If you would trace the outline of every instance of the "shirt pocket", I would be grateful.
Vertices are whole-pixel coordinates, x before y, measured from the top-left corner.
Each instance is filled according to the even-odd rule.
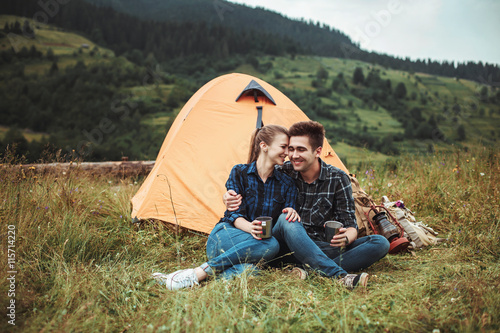
[[[273,197],[272,208],[272,215],[274,222],[275,224],[278,217],[279,217],[282,212],[283,207],[284,209],[285,199],[281,196],[275,196],[277,197]]]
[[[296,207],[298,211],[301,208],[305,208],[305,195],[301,192],[299,192],[297,196],[296,203]]]
[[[244,203],[243,201],[244,205],[247,215],[248,215],[254,211],[258,201],[257,193],[254,189],[249,188],[245,190]]]
[[[324,222],[330,219],[330,215],[329,217],[328,214],[331,210],[332,206],[332,202],[331,199],[325,196],[319,196],[315,202],[311,210],[311,223],[319,226],[323,226]]]

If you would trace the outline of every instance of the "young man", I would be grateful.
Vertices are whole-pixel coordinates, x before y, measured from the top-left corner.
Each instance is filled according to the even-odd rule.
[[[359,286],[367,287],[368,273],[356,274],[348,274],[347,271],[358,271],[371,265],[385,256],[389,249],[389,243],[383,236],[377,235],[368,236],[357,239],[357,227],[354,202],[350,180],[347,174],[341,170],[326,163],[320,159],[325,132],[322,125],[313,121],[306,121],[293,124],[290,128],[290,140],[288,154],[290,161],[283,165],[282,170],[293,178],[298,188],[299,194],[296,206],[302,223],[287,221],[287,214],[282,214],[273,227],[273,236],[280,242],[280,252],[277,257],[282,262],[290,262],[309,267],[329,277],[337,278],[349,289]],[[329,220],[335,220],[340,222],[344,225],[328,244],[324,238],[324,223]],[[223,196],[228,210],[236,210],[244,199],[240,194],[230,191]]]

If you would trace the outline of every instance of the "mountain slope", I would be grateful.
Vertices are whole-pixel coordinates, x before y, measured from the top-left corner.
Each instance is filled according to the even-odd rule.
[[[208,0],[171,0],[167,1],[145,0],[139,2],[132,0],[85,0],[100,6],[110,6],[116,10],[144,19],[151,19],[166,22],[176,21],[181,22],[204,22],[211,24],[226,26],[240,31],[249,30],[271,33],[290,38],[314,54],[344,57],[346,48],[349,48],[349,52],[362,52],[345,34],[326,26],[322,26],[302,21],[291,20],[278,13],[259,8],[253,8],[220,0],[216,1]]]
[[[368,52],[361,49],[344,34],[333,28],[316,23],[288,19],[280,14],[260,8],[253,8],[220,0],[143,0],[139,2],[134,0],[84,0],[102,6],[109,6],[119,11],[138,17],[166,22],[171,21],[186,22],[204,22],[223,26],[238,30],[253,30],[274,35],[279,35],[289,38],[297,44],[297,48],[306,50],[309,54],[360,60],[381,65],[395,69],[462,78],[492,85],[500,81],[500,69],[497,64],[478,63],[472,62],[454,64],[446,61],[439,62],[428,59],[412,61],[408,58],[403,59],[373,52]]]
[[[24,134],[33,132],[46,133],[45,139],[35,138],[29,144],[41,151],[42,144],[49,143],[72,154],[73,148],[86,159],[100,160],[119,159],[123,154],[133,159],[154,159],[168,128],[178,111],[192,94],[210,79],[229,72],[241,72],[259,77],[281,90],[311,118],[324,124],[334,148],[345,162],[354,163],[367,160],[386,160],[388,154],[396,155],[403,151],[423,152],[449,148],[453,145],[463,146],[494,145],[500,136],[500,90],[469,81],[390,69],[356,60],[304,55],[289,56],[253,55],[249,56],[231,55],[218,60],[207,55],[174,58],[177,72],[172,72],[151,54],[143,59],[141,51],[123,46],[125,56],[138,59],[132,63],[88,39],[83,39],[78,31],[68,32],[56,26],[34,27],[35,39],[25,39],[28,43],[19,50],[11,50],[8,35],[26,22],[37,25],[29,19],[0,15],[0,21],[8,31],[0,30],[0,73],[5,80],[0,83],[0,126],[3,147]],[[99,9],[75,0],[76,6],[69,9],[90,15],[81,9],[94,8],[94,27],[106,20],[113,27],[112,23],[123,25],[140,21],[104,8]],[[175,27],[181,34],[181,27],[191,24],[170,22],[159,27]],[[140,36],[144,28],[157,26],[152,22],[150,26],[132,26],[137,30],[132,37]],[[63,12],[58,19],[62,22],[75,16]],[[21,134],[9,129],[26,129]],[[195,71],[187,75],[182,67]],[[39,158],[31,154],[32,161]]]

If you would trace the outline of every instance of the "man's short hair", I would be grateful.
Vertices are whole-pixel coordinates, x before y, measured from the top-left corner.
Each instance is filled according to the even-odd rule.
[[[325,135],[325,131],[323,125],[315,121],[301,121],[303,122],[298,122],[294,124],[290,127],[289,132],[290,136],[306,136],[309,138],[309,142],[311,146],[312,150],[315,150],[323,145]]]

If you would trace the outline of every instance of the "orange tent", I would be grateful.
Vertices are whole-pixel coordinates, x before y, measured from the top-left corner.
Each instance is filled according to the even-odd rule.
[[[211,80],[196,92],[184,106],[173,123],[162,145],[154,167],[132,200],[133,208],[131,217],[139,219],[156,219],[208,234],[223,215],[225,210],[221,196],[226,192],[225,183],[233,166],[240,163],[246,163],[251,133],[259,125],[276,124],[288,127],[296,122],[310,120],[289,98],[268,83],[254,77],[243,74],[227,74]],[[322,159],[326,162],[348,172],[325,138]]]

